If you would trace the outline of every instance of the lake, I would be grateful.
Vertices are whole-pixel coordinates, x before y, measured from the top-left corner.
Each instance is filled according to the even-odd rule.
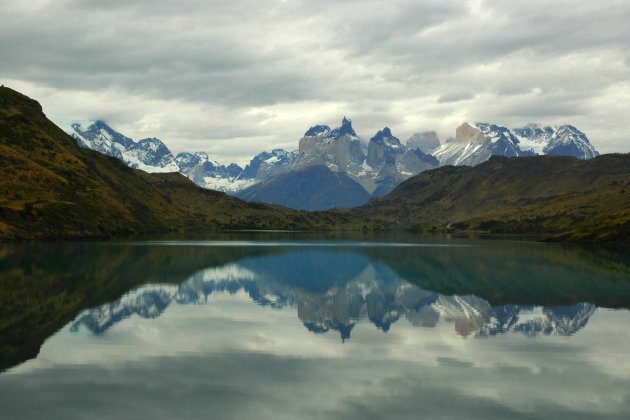
[[[170,239],[101,242],[0,244],[0,418],[72,418],[363,419],[398,418],[496,419],[519,418],[553,419],[630,418],[630,252],[621,249],[529,242],[512,239],[479,239],[399,235],[354,237],[269,233],[236,233],[191,240]]]

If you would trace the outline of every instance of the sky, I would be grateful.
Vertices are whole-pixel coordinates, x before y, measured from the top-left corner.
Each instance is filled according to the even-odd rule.
[[[553,125],[569,122],[585,132],[600,152],[630,152],[630,3],[626,0],[286,0],[123,0],[31,0],[0,2],[0,82],[38,100],[52,121],[102,119],[124,134],[137,140],[147,137],[160,137],[173,152],[206,150],[217,161],[245,163],[255,154],[274,148],[295,149],[307,128],[319,123],[337,127],[344,116],[350,117],[358,134],[366,141],[386,125],[403,141],[416,132],[435,130],[443,141],[463,122],[485,121],[515,127],[534,122]]]

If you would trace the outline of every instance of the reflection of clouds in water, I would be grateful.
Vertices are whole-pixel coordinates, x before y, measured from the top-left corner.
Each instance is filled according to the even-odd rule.
[[[346,358],[316,358],[241,352],[209,353],[176,358],[160,357],[108,367],[102,365],[58,366],[17,376],[0,377],[0,401],[5,415],[23,418],[40,418],[49,414],[51,406],[55,413],[64,418],[86,415],[97,418],[143,417],[148,418],[216,417],[221,418],[287,418],[416,418],[420,415],[430,418],[592,418],[596,417],[621,418],[630,408],[626,395],[630,385],[629,381],[618,381],[601,374],[594,365],[577,363],[565,356],[541,360],[541,374],[524,367],[501,364],[480,367],[471,362],[444,358],[436,365],[358,356]],[[32,402],[27,404],[18,396],[27,394]]]

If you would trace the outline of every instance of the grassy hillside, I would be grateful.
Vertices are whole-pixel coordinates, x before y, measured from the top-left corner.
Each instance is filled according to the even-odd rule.
[[[512,159],[495,157],[477,167],[459,167],[447,166],[422,173],[404,182],[387,196],[354,211],[356,216],[378,218],[389,225],[418,231],[441,230],[474,230],[494,233],[543,234],[557,239],[574,240],[630,240],[630,154],[602,155],[592,160],[581,161],[574,158],[551,156],[542,156]]]
[[[3,86],[0,90],[0,238],[109,237],[143,232],[190,231],[207,231],[223,229],[293,229],[314,230],[363,228],[363,223],[357,222],[350,216],[300,212],[269,205],[249,204],[219,192],[201,189],[180,174],[150,174],[129,168],[119,161],[90,150],[79,148],[74,140],[45,117],[38,102]]]

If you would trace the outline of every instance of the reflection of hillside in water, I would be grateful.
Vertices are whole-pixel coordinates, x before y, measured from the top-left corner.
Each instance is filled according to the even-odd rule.
[[[145,318],[157,318],[170,304],[206,304],[213,294],[244,292],[259,305],[279,308],[288,306],[297,307],[297,315],[307,329],[316,333],[323,333],[333,330],[338,332],[343,340],[348,339],[354,326],[362,319],[366,319],[384,332],[389,331],[393,324],[403,318],[414,326],[428,328],[434,327],[441,321],[453,324],[456,332],[461,335],[491,336],[507,332],[518,332],[530,335],[570,335],[584,327],[596,308],[594,304],[580,303],[566,306],[546,307],[534,304],[520,305],[514,304],[492,305],[486,300],[471,294],[461,295],[446,295],[426,290],[409,283],[385,263],[387,254],[378,254],[380,258],[365,252],[309,248],[304,250],[250,257],[216,268],[201,270],[179,285],[150,285],[139,288],[110,303],[83,312],[72,325],[73,331],[83,326],[100,335],[117,323],[135,314]],[[426,268],[414,274],[407,265],[407,272],[417,278],[427,274]],[[405,260],[405,252],[397,249],[398,263]],[[440,270],[434,264],[432,271]],[[442,276],[453,275],[445,271]]]

